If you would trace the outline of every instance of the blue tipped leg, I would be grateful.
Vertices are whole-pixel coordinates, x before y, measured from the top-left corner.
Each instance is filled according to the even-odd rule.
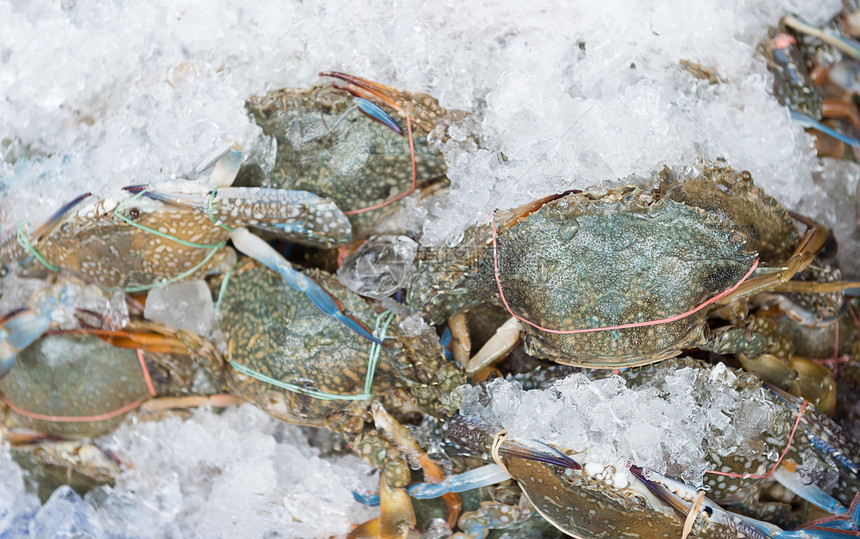
[[[383,342],[376,338],[366,326],[349,313],[344,312],[342,304],[319,284],[313,279],[302,273],[297,271],[275,250],[263,240],[242,227],[231,232],[230,236],[235,247],[246,255],[251,257],[280,274],[286,284],[295,290],[304,293],[311,302],[324,314],[336,320],[354,332],[367,339],[382,346],[386,346]]]
[[[91,196],[91,193],[85,193],[68,202],[59,209],[45,222],[37,229],[32,232],[31,236],[33,240],[37,240],[43,236],[56,224],[72,212],[73,209],[81,202],[90,196]]]
[[[791,111],[791,116],[792,120],[806,128],[811,128],[828,135],[854,147],[860,149],[860,141],[856,140],[838,132],[807,115],[795,111]]]
[[[510,479],[509,475],[496,464],[490,464],[453,476],[447,477],[444,481],[435,484],[427,483],[416,483],[407,488],[408,494],[417,499],[435,499],[449,493],[457,493],[488,486]],[[379,496],[375,494],[353,492],[354,499],[360,503],[370,506],[379,506]]]
[[[393,118],[376,104],[366,99],[359,97],[355,97],[356,102],[361,112],[370,118],[388,127],[400,135],[403,135],[403,132]]]

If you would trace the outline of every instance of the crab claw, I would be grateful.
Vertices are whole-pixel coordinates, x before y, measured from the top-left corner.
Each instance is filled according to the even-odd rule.
[[[410,486],[407,490],[408,494],[417,499],[432,499],[440,497],[448,493],[457,493],[488,486],[508,480],[511,476],[496,464],[489,464],[457,475],[448,477],[439,483],[417,483]]]
[[[357,97],[367,99],[374,97],[380,99],[397,110],[400,111],[411,98],[411,94],[363,78],[339,72],[331,71],[325,71],[318,74],[322,77],[332,77],[343,81],[348,84],[343,88]]]
[[[215,192],[203,189],[197,184],[171,182],[154,186],[128,186],[123,189],[169,205],[197,210],[204,213],[215,222],[220,223],[225,221],[232,226],[248,225],[272,233],[285,240],[326,249],[352,240],[352,228],[347,216],[331,201],[306,191],[266,188],[222,188]]]
[[[207,184],[211,186],[227,187],[231,185],[238,173],[242,161],[243,153],[243,149],[241,145],[237,143],[229,143],[217,148],[201,162],[195,170],[199,174],[213,167],[213,169]]]
[[[33,231],[32,236],[33,240],[37,240],[45,235],[58,223],[65,217],[70,214],[75,207],[82,201],[91,196],[91,193],[87,192],[66,203],[52,215],[40,227]]]
[[[28,308],[10,312],[4,319],[0,320],[0,379],[7,374],[13,365],[18,353],[36,340],[48,329],[52,321],[50,313],[41,313]]]
[[[280,274],[287,285],[297,291],[304,293],[313,304],[324,314],[336,320],[357,334],[379,345],[386,346],[383,342],[376,338],[366,326],[349,313],[344,312],[342,304],[332,295],[313,279],[302,273],[295,270],[281,255],[262,239],[242,227],[231,232],[230,237],[235,247],[240,251]]]

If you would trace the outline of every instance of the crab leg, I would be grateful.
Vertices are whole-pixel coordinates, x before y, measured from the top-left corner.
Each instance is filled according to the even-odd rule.
[[[199,174],[211,168],[213,169],[210,175],[209,184],[213,186],[227,187],[231,185],[238,173],[242,161],[243,153],[243,149],[241,145],[237,143],[229,143],[221,147],[217,148],[199,164],[195,171]]]
[[[792,110],[790,113],[793,121],[801,125],[802,127],[814,129],[852,146],[856,148],[860,148],[860,141],[847,136],[838,132],[824,124],[807,115]]]
[[[347,217],[334,203],[307,191],[266,188],[221,188],[216,191],[201,188],[196,184],[178,184],[172,182],[165,185],[149,186],[129,186],[124,189],[170,205],[197,210],[205,214],[218,224],[246,225],[273,233],[289,241],[326,248],[342,244],[351,240],[351,226]]]
[[[521,333],[521,328],[519,322],[516,318],[512,317],[496,330],[496,332],[469,361],[466,370],[467,375],[473,376],[486,367],[491,365],[505,356],[513,349],[519,340]]]
[[[321,286],[318,282],[304,274],[295,270],[278,252],[262,239],[243,228],[237,228],[230,233],[230,237],[235,247],[243,253],[279,273],[287,285],[297,291],[304,293],[313,304],[324,314],[334,319],[361,336],[376,343],[385,346],[380,340],[373,336],[369,329],[352,315],[344,311],[343,304]]]
[[[356,97],[370,101],[377,100],[394,108],[397,113],[404,116],[408,104],[414,101],[421,104],[421,108],[427,109],[424,113],[413,111],[412,121],[424,131],[428,133],[433,130],[439,118],[446,114],[434,99],[424,94],[412,94],[359,77],[339,72],[326,71],[318,74],[323,77],[330,77],[341,80],[347,83],[344,87],[334,86],[347,91]],[[370,109],[366,110],[359,101],[359,106],[362,112],[383,123],[389,125],[387,121],[377,117]]]
[[[67,216],[72,214],[74,209],[84,200],[89,197],[92,193],[85,193],[66,203],[36,229],[30,233],[30,242],[35,243],[49,232]],[[0,245],[0,263],[4,264],[11,261],[24,259],[28,253],[28,249],[13,237]],[[23,234],[23,228],[19,231]]]
[[[417,499],[432,499],[440,497],[448,493],[457,493],[479,488],[485,487],[505,481],[511,478],[501,467],[495,464],[490,464],[453,476],[448,477],[439,483],[418,483],[411,486],[407,489],[408,494]]]
[[[380,516],[358,526],[348,534],[349,539],[368,538],[406,538],[409,534],[410,530],[415,527],[416,521],[410,500],[404,489],[390,487],[384,473],[380,475],[380,493],[378,497],[378,502],[380,506]]]
[[[391,416],[378,401],[374,401],[371,407],[372,412],[377,428],[387,433],[392,439],[397,447],[406,454],[411,462],[417,462],[423,470],[427,481],[433,483],[438,483],[444,480],[444,474],[438,466],[428,456],[409,433],[407,429]],[[455,493],[444,493],[442,497],[448,509],[448,525],[453,528],[456,524],[460,514],[461,506],[461,498]]]
[[[753,276],[744,282],[732,292],[719,300],[716,305],[723,305],[728,304],[740,298],[748,297],[766,289],[771,289],[787,282],[798,272],[806,268],[826,243],[828,234],[827,229],[810,220],[792,213],[791,216],[806,223],[809,227],[796,250],[786,262],[785,266],[776,272]]]
[[[452,345],[452,351],[454,359],[461,365],[465,365],[469,360],[471,349],[471,342],[466,315],[461,313],[451,317],[448,321],[453,340]]]

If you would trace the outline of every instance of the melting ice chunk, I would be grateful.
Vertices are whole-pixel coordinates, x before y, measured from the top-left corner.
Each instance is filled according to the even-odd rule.
[[[482,387],[465,387],[460,390],[464,398],[460,413],[475,416],[509,431],[509,435],[535,439],[577,451],[588,451],[588,461],[601,465],[631,462],[696,483],[701,482],[703,472],[710,466],[707,453],[724,455],[731,451],[742,457],[752,450],[744,444],[769,428],[774,414],[772,405],[763,399],[761,387],[746,387],[735,374],[720,364],[713,368],[680,368],[685,360],[648,367],[648,374],[628,381],[618,376],[593,381],[580,373],[558,380],[549,389],[524,391],[519,383],[498,379]]]
[[[389,296],[399,289],[403,287],[412,274],[412,263],[417,250],[417,244],[406,236],[378,236],[367,241],[353,254],[346,259],[337,272],[338,278],[343,285],[361,295],[376,299],[381,299]]]
[[[175,329],[183,329],[204,336],[210,332],[214,319],[214,305],[209,290],[204,281],[200,280],[177,282],[164,287],[151,290],[148,294],[144,312],[144,317],[149,320],[160,322]]]
[[[12,460],[6,448],[0,448],[0,537],[25,537],[28,533],[28,524],[39,508],[39,502],[36,496],[25,491],[22,472]]]
[[[82,498],[69,487],[64,485],[55,490],[49,499],[36,515],[29,525],[29,532],[31,537],[103,537],[107,534],[92,508],[82,500]]]

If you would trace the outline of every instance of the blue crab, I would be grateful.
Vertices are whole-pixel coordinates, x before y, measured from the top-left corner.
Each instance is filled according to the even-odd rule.
[[[752,357],[760,353],[765,339],[749,339],[747,329],[728,326],[712,331],[707,324],[709,312],[765,291],[779,291],[782,285],[811,263],[815,255],[826,243],[827,231],[811,222],[804,236],[795,231],[790,214],[755,186],[747,173],[737,173],[724,166],[713,166],[691,180],[710,187],[706,189],[681,181],[682,189],[667,177],[660,189],[647,191],[634,187],[613,188],[604,194],[573,192],[544,198],[514,210],[497,213],[493,223],[470,228],[459,245],[423,252],[409,289],[408,302],[435,323],[485,301],[505,306],[518,320],[505,328],[512,331],[522,330],[529,355],[589,368],[615,368],[647,364],[678,355],[684,349],[696,347],[724,353],[742,352]],[[484,366],[483,356],[466,370],[472,374]],[[813,292],[818,283],[807,283]]]
[[[228,240],[240,251],[259,260],[279,273],[287,284],[304,293],[317,308],[366,338],[373,340],[365,325],[344,311],[336,300],[313,280],[295,269],[274,249],[244,227],[249,226],[278,234],[287,239],[320,246],[331,246],[351,239],[350,225],[344,214],[332,204],[311,193],[280,189],[230,188],[242,159],[241,146],[233,144],[217,151],[198,168],[201,172],[213,167],[208,183],[166,182],[150,186],[126,187],[134,195],[120,203],[105,198],[80,208],[88,193],[66,204],[28,238],[22,228],[17,238],[11,238],[0,246],[0,264],[20,260],[55,271],[62,270],[104,287],[132,291],[144,290],[165,283],[223,268],[232,252],[224,247]]]
[[[158,324],[133,318],[121,329],[115,329],[98,307],[108,303],[108,299],[98,287],[71,281],[64,281],[36,292],[29,307],[14,311],[2,319],[0,330],[6,337],[0,343],[7,348],[16,347],[13,354],[4,354],[0,379],[0,399],[9,409],[6,426],[27,428],[46,435],[68,438],[93,437],[109,432],[130,412],[153,397],[216,393],[223,383],[223,370],[216,352],[201,338],[184,332],[180,334]]]
[[[641,537],[681,537],[685,522],[691,524],[690,537],[830,537],[860,527],[858,446],[810,405],[802,409],[799,401],[766,388],[751,375],[737,372],[734,391],[768,403],[776,410],[764,431],[748,439],[747,457],[732,453],[722,456],[709,447],[710,438],[705,438],[704,453],[718,475],[705,474],[705,490],[697,489],[661,473],[630,463],[620,467],[599,462],[587,447],[573,451],[516,435],[506,438],[498,433],[500,426],[492,426],[474,417],[454,416],[445,426],[447,438],[458,445],[498,463],[450,478],[440,485],[413,484],[408,490],[411,495],[420,498],[437,496],[441,492],[460,491],[514,477],[539,513],[565,533],[582,538],[615,537],[626,535]],[[767,506],[755,508],[763,483],[753,474],[766,475],[837,518],[787,533],[775,525],[723,509],[771,517],[779,515]],[[621,373],[634,385],[672,374],[679,367],[690,368],[707,379],[718,367],[706,367],[700,362],[682,358],[666,363],[651,365]],[[821,488],[828,481],[820,469],[839,469],[838,484],[830,495]],[[700,492],[708,497],[695,503]]]
[[[246,107],[265,134],[275,137],[277,144],[277,158],[272,172],[248,181],[253,185],[310,191],[331,200],[350,218],[355,239],[366,238],[376,224],[397,209],[399,205],[388,205],[415,190],[421,190],[445,182],[446,166],[442,154],[429,143],[431,136],[443,141],[447,136],[444,130],[452,123],[467,120],[468,114],[461,111],[448,111],[441,107],[436,99],[426,94],[406,92],[355,76],[337,72],[322,72],[321,76],[331,77],[346,82],[345,86],[319,85],[306,89],[279,89],[247,99]]]
[[[780,102],[791,110],[792,119],[806,128],[816,131],[816,148],[820,156],[842,157],[847,143],[856,150],[860,149],[857,135],[860,130],[860,113],[851,98],[857,87],[856,81],[857,63],[860,58],[860,44],[843,34],[843,26],[833,19],[825,28],[816,28],[789,14],[781,20],[778,28],[771,29],[766,43],[761,47],[774,79],[774,94]]]
[[[228,386],[233,394],[254,404],[277,419],[291,423],[327,428],[343,434],[356,453],[371,464],[383,470],[380,479],[382,489],[389,494],[383,525],[408,531],[412,524],[410,504],[399,488],[409,482],[409,463],[422,466],[429,477],[442,478],[442,472],[427,456],[398,419],[424,413],[446,417],[453,406],[450,397],[454,388],[465,382],[465,378],[455,366],[444,359],[437,335],[431,329],[409,336],[392,323],[394,314],[376,314],[364,299],[341,286],[334,277],[319,270],[308,270],[347,308],[358,316],[379,321],[376,336],[385,346],[371,345],[323,315],[304,300],[302,294],[286,286],[276,273],[247,260],[217,287],[220,325],[227,335]],[[366,423],[375,424],[376,429],[368,429]]]
[[[58,485],[71,484],[80,494],[96,486],[113,482],[120,472],[120,463],[109,453],[103,452],[91,439],[109,432],[134,411],[155,413],[202,404],[225,406],[235,399],[230,396],[210,396],[220,391],[223,383],[223,368],[215,350],[200,338],[133,317],[121,330],[103,309],[112,303],[98,286],[67,280],[45,288],[34,294],[29,307],[16,310],[0,319],[0,346],[5,349],[0,366],[0,436],[8,440],[15,460],[30,473],[44,500]]]

